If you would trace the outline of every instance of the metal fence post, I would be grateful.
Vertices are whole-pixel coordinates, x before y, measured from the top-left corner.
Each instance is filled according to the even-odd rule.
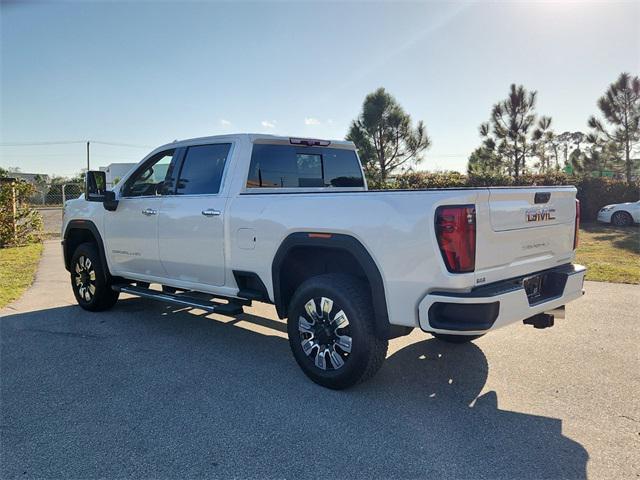
[[[13,229],[14,243],[16,246],[18,242],[17,227],[17,211],[16,196],[15,183],[11,182],[12,198],[12,219]]]
[[[62,184],[62,205],[64,206],[66,200],[65,191],[66,184]]]

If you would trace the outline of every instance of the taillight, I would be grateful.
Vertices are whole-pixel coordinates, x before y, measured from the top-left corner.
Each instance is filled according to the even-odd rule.
[[[475,205],[460,205],[456,206],[439,206],[436,211],[435,224],[437,240],[443,258],[448,271],[452,273],[460,273],[473,272],[475,268],[476,228]]]
[[[575,201],[576,208],[575,221],[574,232],[574,236],[573,249],[576,250],[578,246],[579,238],[580,215],[580,202],[577,198]]]

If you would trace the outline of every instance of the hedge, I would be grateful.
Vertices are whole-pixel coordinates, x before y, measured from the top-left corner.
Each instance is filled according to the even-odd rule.
[[[629,184],[625,181],[619,180],[613,180],[605,178],[597,178],[581,177],[575,184],[578,190],[577,197],[581,203],[581,219],[586,222],[594,221],[596,220],[599,209],[606,205],[617,203],[632,202],[638,201],[640,197],[640,181]]]
[[[40,241],[43,224],[41,215],[28,204],[28,198],[33,194],[34,188],[31,184],[22,181],[10,182],[5,180],[0,182],[0,247],[23,245]]]
[[[524,174],[517,180],[512,177],[497,175],[466,175],[456,172],[410,172],[399,175],[383,187],[387,189],[410,189],[466,187],[511,186],[528,186],[575,185],[578,191],[577,196],[581,203],[581,219],[585,222],[592,222],[596,220],[598,211],[602,206],[614,203],[632,202],[640,200],[640,180],[629,184],[626,181],[600,177],[576,176],[570,176],[560,172],[545,174]]]

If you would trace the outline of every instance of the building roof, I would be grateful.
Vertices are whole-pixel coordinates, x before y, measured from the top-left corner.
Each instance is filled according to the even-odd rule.
[[[14,178],[20,179],[28,182],[34,184],[37,182],[38,178],[47,182],[51,179],[48,174],[29,173],[17,172],[8,172],[8,175]]]

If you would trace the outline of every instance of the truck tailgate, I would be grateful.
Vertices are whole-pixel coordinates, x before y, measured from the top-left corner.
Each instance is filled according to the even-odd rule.
[[[554,225],[566,223],[573,223],[575,212],[575,189],[529,189],[489,189],[489,208],[491,224],[494,231],[500,231],[535,228],[542,226]]]
[[[573,249],[576,208],[575,198],[576,190],[573,186],[563,187],[496,188],[489,189],[486,203],[479,202],[478,209],[476,263],[476,284],[499,280],[549,268],[571,261],[574,255]]]

